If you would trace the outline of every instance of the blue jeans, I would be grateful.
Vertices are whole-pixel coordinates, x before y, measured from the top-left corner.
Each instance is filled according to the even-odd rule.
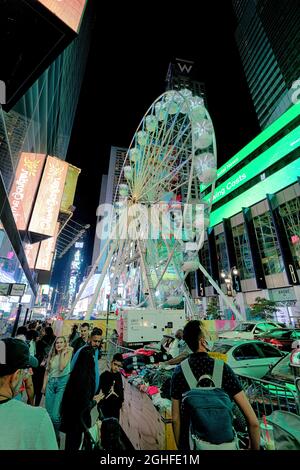
[[[70,375],[66,375],[61,377],[55,377],[49,378],[46,389],[45,403],[45,407],[49,414],[52,421],[57,438],[59,438],[59,431],[61,419],[60,416],[60,407],[66,385]]]

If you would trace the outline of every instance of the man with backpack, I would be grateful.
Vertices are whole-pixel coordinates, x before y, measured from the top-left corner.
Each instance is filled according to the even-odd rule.
[[[208,355],[208,344],[202,322],[197,320],[192,320],[185,325],[184,332],[184,339],[193,353],[176,368],[172,377],[171,386],[172,410],[172,421],[175,440],[179,449],[202,450],[232,450],[237,449],[236,441],[232,423],[233,419],[232,409],[233,405],[232,400],[237,404],[246,419],[250,441],[250,449],[259,450],[259,422],[244,392],[236,375],[228,365],[219,360],[215,360]]]

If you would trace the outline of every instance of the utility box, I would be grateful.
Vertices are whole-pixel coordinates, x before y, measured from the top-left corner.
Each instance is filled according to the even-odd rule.
[[[123,324],[123,343],[128,346],[132,344],[142,344],[152,342],[161,341],[164,335],[174,335],[177,330],[184,327],[186,320],[184,310],[168,309],[131,309],[130,308],[122,310]]]

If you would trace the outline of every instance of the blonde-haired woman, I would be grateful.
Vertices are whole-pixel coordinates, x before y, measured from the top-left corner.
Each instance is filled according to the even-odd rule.
[[[70,365],[72,356],[73,348],[68,345],[65,336],[61,336],[56,338],[49,355],[47,363],[42,392],[45,394],[45,407],[49,414],[53,424],[58,442],[59,443],[60,412],[60,407],[65,388],[69,378],[70,372]]]

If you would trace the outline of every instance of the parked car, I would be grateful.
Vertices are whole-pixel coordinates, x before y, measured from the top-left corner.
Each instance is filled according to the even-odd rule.
[[[251,339],[255,339],[255,335],[265,332],[269,331],[276,328],[280,328],[283,326],[280,323],[271,321],[246,321],[238,324],[233,330],[219,333],[219,338],[236,338]]]
[[[292,348],[291,347],[293,342],[300,339],[300,329],[290,329],[276,328],[276,329],[256,335],[256,339],[266,342],[275,346],[281,350],[290,352]]]
[[[256,412],[257,416],[268,415],[270,414],[275,410],[287,411],[293,413],[300,414],[300,409],[298,405],[297,392],[293,368],[290,364],[291,353],[288,353],[272,366],[268,372],[260,379],[255,379],[251,377],[240,376],[240,380],[243,386],[244,390]]]
[[[256,378],[262,378],[269,370],[270,366],[277,362],[285,354],[272,345],[256,340],[230,339],[223,339],[215,342],[210,353],[209,354],[213,357],[223,359],[237,374],[250,376]]]

